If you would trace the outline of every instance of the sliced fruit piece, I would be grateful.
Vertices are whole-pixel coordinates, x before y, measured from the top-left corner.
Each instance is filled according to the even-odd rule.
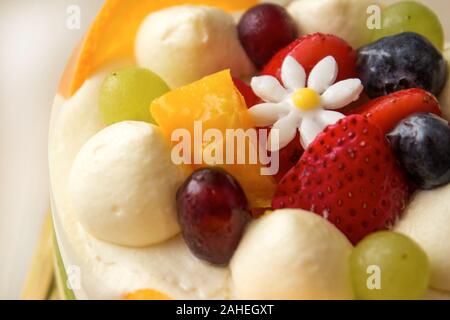
[[[389,95],[380,97],[371,101],[360,107],[349,111],[354,114],[366,115],[370,122],[378,126],[384,133],[388,133],[403,119],[414,113],[421,112],[429,112],[441,116],[441,111],[438,100],[430,93],[421,89],[413,88],[395,92]]]
[[[371,125],[365,117],[360,115],[353,115],[340,120],[337,124],[327,127],[314,141],[305,152],[297,165],[288,172],[278,185],[272,204],[273,208],[300,208],[317,213],[336,225],[354,244],[371,232],[388,228],[393,225],[405,207],[409,196],[409,191],[404,172],[400,167],[383,134],[376,126]]]
[[[70,97],[82,84],[87,78],[100,68],[106,64],[117,59],[128,58],[133,57],[135,36],[141,23],[148,14],[154,11],[171,6],[187,4],[185,0],[107,0],[77,50],[75,50],[64,73],[58,92],[66,98]],[[218,0],[191,0],[188,4],[195,5],[208,5],[222,8],[226,11],[231,12],[245,10],[259,2],[255,0],[242,0],[238,1]]]
[[[126,300],[173,300],[169,296],[159,291],[152,289],[141,289],[125,295],[124,298]]]
[[[234,85],[229,69],[206,77],[193,83],[171,91],[152,102],[150,110],[154,118],[169,138],[175,129],[186,128],[189,132],[194,133],[194,123],[201,120],[203,130],[212,129],[218,129],[224,132],[228,128],[251,128],[253,124],[242,96]]]
[[[298,39],[293,42],[276,54],[263,70],[261,74],[271,75],[276,77],[281,81],[281,68],[286,56],[290,55],[296,59],[305,69],[307,75],[317,63],[328,56],[333,56],[337,62],[339,71],[336,81],[357,77],[357,72],[356,65],[357,55],[356,51],[343,40],[333,35],[327,35],[319,33],[308,35]]]
[[[241,129],[246,130],[254,127],[247,109],[244,99],[235,86],[229,70],[227,70],[204,78],[191,84],[172,91],[154,101],[151,106],[151,114],[166,135],[169,141],[176,130],[185,129],[190,133],[192,152],[190,156],[190,162],[195,169],[206,166],[205,150],[209,147],[224,148],[230,141],[226,139],[226,129]],[[270,200],[275,189],[274,179],[270,176],[262,176],[260,172],[261,164],[237,164],[237,156],[239,151],[243,157],[243,150],[236,150],[240,146],[235,142],[233,164],[226,164],[226,151],[225,149],[219,163],[208,163],[221,167],[235,178],[243,188],[252,207],[266,207],[270,205]],[[208,129],[218,130],[223,140],[206,142],[199,146],[195,144],[194,138],[197,134],[195,122],[200,123],[204,134]],[[246,163],[248,163],[250,148],[256,148],[256,146],[246,143],[245,153]],[[202,163],[195,161],[195,153]]]

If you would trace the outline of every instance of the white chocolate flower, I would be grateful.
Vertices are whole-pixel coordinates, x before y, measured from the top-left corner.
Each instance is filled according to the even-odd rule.
[[[251,82],[251,86],[255,94],[266,102],[255,106],[250,109],[250,113],[256,125],[260,127],[272,126],[272,130],[269,136],[268,147],[269,151],[276,151],[284,147],[295,138],[297,130],[299,129],[302,147],[306,148],[326,126],[334,124],[345,116],[341,113],[332,110],[343,108],[360,97],[363,87],[360,80],[355,78],[345,80],[335,83],[338,73],[338,66],[336,60],[331,56],[327,56],[315,65],[307,79],[304,68],[291,56],[287,56],[282,64],[281,74],[282,86],[276,78],[269,76],[254,77]],[[278,144],[274,139],[278,133]]]

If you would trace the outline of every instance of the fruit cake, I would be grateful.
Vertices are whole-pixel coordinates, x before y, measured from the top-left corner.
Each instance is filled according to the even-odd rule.
[[[68,63],[54,101],[49,138],[49,157],[57,264],[67,299],[438,299],[450,297],[450,83],[447,79],[449,52],[445,50],[443,29],[435,13],[419,2],[400,1],[388,6],[373,0],[309,0],[282,1],[278,4],[247,0],[232,1],[212,0],[108,0]],[[375,29],[369,22],[379,17]]]

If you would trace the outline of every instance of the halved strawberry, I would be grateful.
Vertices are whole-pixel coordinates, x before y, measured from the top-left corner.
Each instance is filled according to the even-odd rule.
[[[414,113],[421,112],[429,112],[441,116],[441,111],[438,100],[430,93],[422,89],[414,88],[400,91],[372,100],[360,107],[350,111],[351,114],[359,114],[367,116],[370,122],[378,126],[384,133],[388,133],[403,119]]]
[[[406,205],[409,195],[408,187],[404,172],[399,166],[391,150],[383,133],[377,127],[370,124],[366,117],[359,115],[351,115],[341,120],[336,124],[326,128],[307,149],[296,166],[289,171],[280,182],[272,203],[273,208],[300,208],[314,212],[324,217],[337,226],[354,244],[371,232],[388,228],[394,224]]]
[[[356,69],[357,54],[355,50],[343,40],[333,35],[327,35],[319,33],[315,33],[299,38],[277,53],[265,67],[262,71],[262,74],[276,76],[280,81],[281,77],[281,69],[284,59],[289,55],[293,57],[304,67],[307,74],[311,71],[314,66],[321,60],[327,56],[333,56],[337,62],[339,69],[337,81],[357,77],[357,67]]]

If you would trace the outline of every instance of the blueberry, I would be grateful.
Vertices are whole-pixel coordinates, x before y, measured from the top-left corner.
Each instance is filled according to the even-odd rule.
[[[447,121],[431,113],[416,113],[401,121],[393,131],[387,135],[392,147],[398,158],[403,166],[420,188],[425,189],[431,189],[446,184],[450,182],[450,127]]]
[[[418,34],[410,32],[406,32],[396,35],[383,38],[358,50],[358,70],[359,76],[369,97],[374,98],[386,95],[396,91],[411,88],[421,88],[430,92],[437,96],[440,94],[444,87],[447,75],[447,69],[446,62],[441,53],[434,47],[432,43],[422,36]]]

